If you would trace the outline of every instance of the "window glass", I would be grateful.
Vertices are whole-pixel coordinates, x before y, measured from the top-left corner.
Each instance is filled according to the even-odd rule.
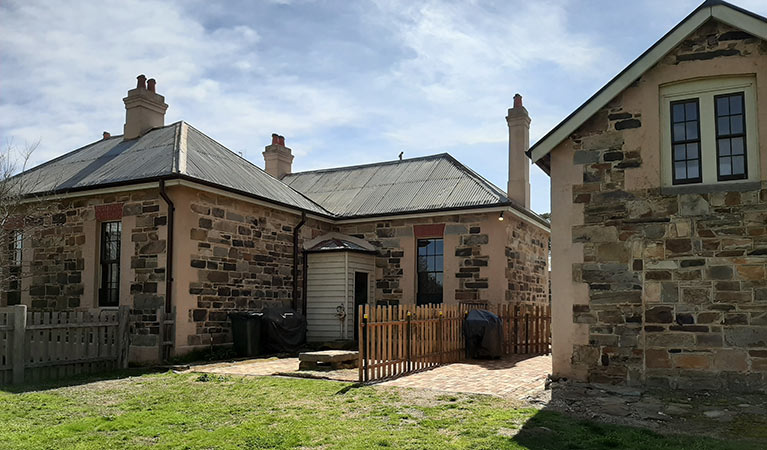
[[[444,258],[443,249],[443,240],[440,238],[433,239],[419,239],[417,242],[418,249],[417,280],[418,284],[417,299],[417,304],[443,303],[443,262]]]
[[[673,184],[682,184],[700,182],[702,178],[700,144],[699,99],[692,99],[671,103],[671,110],[672,121],[671,126],[673,169]]]
[[[8,306],[17,305],[21,303],[21,283],[23,255],[23,232],[20,230],[12,230],[7,237],[9,237],[7,250],[8,266],[7,288],[6,297],[6,302]]]
[[[99,293],[99,306],[119,306],[119,300],[120,259],[121,229],[121,222],[103,222],[101,229],[101,238],[100,242],[101,254],[100,258],[101,274]]]
[[[730,180],[743,179],[747,178],[747,168],[745,135],[744,92],[715,96],[716,133],[718,172],[718,181]]]

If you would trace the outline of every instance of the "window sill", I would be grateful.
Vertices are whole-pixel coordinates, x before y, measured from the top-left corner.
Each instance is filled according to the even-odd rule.
[[[761,190],[761,181],[747,181],[745,182],[723,182],[711,184],[696,184],[672,186],[666,186],[661,188],[661,195],[700,194],[722,192],[740,192]]]

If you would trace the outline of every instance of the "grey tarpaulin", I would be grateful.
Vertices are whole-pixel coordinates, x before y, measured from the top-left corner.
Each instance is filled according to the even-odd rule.
[[[502,328],[502,322],[500,318],[491,312],[484,310],[471,310],[464,320],[463,327],[463,331],[466,342],[466,347],[467,357],[472,358],[500,358],[502,354],[503,333]]]

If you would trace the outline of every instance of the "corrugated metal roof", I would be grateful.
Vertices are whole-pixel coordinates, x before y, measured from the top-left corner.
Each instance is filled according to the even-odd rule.
[[[176,175],[182,175],[205,182],[239,191],[300,209],[325,215],[331,214],[289,186],[267,174],[259,168],[185,122],[176,123],[152,130],[137,139],[124,141],[120,135],[93,143],[29,170],[19,175],[24,191],[29,194],[37,194],[81,189]]]
[[[314,213],[337,218],[348,218],[490,206],[512,206],[535,218],[535,214],[514,204],[502,190],[446,154],[356,166],[290,174],[278,180],[185,122],[176,123],[152,130],[137,139],[125,141],[119,136],[95,142],[20,174],[25,192],[39,194],[91,188],[135,181],[148,181],[166,177],[181,176]]]
[[[362,216],[468,207],[504,205],[512,204],[504,192],[482,177],[464,166],[446,153],[431,156],[364,165],[298,173],[286,175],[282,180],[334,214],[346,218]]]

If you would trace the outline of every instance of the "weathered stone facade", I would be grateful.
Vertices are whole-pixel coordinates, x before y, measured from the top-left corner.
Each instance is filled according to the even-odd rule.
[[[77,197],[60,201],[48,207],[44,204],[34,209],[46,212],[33,217],[24,228],[24,258],[29,270],[23,279],[22,301],[32,309],[52,311],[85,309],[98,307],[98,278],[100,222],[106,219],[99,214],[106,214],[107,220],[119,220],[123,223],[121,252],[124,256],[121,277],[121,303],[131,307],[131,341],[133,346],[156,346],[158,342],[159,326],[157,310],[164,307],[166,233],[167,215],[156,190],[87,197]]]
[[[515,220],[510,222],[506,228],[506,241],[505,252],[507,263],[505,274],[507,282],[506,301],[516,302],[549,303],[548,273],[549,267],[548,261],[549,253],[549,233],[524,221]]]
[[[414,219],[398,219],[339,225],[339,232],[367,240],[379,250],[376,259],[376,299],[390,302],[415,303],[415,267],[416,227],[438,225],[443,226],[445,279],[443,289],[444,303],[451,304],[462,302],[499,303],[506,301],[513,302],[548,302],[548,231],[507,214],[505,221],[498,221],[498,213],[448,215]]]
[[[572,259],[572,281],[588,285],[587,302],[573,301],[571,315],[577,330],[584,330],[588,341],[573,337],[570,373],[585,375],[589,381],[698,389],[726,387],[744,391],[767,390],[767,183],[731,189],[663,189],[660,182],[657,137],[660,124],[647,96],[657,96],[658,73],[674,74],[680,63],[712,75],[727,73],[725,58],[749,58],[755,61],[752,71],[764,62],[767,44],[724,25],[711,21],[588,121],[563,145],[571,151],[572,169],[582,174],[582,181],[571,185],[573,214],[579,219],[571,228],[573,249],[582,248],[582,255]],[[552,180],[561,175],[559,162],[552,168]]]
[[[187,335],[187,344],[191,346],[217,344],[231,342],[230,325],[228,312],[236,310],[257,310],[276,305],[289,307],[292,299],[293,230],[300,220],[300,216],[218,195],[198,192],[193,202],[182,205],[191,211],[194,222],[188,236],[181,236],[182,242],[186,239],[193,252],[186,263],[196,274],[195,280],[188,285],[188,292],[194,300],[194,307],[190,310],[188,319],[195,323],[195,333]],[[329,224],[309,219],[300,230],[299,248],[303,247],[303,241],[317,236],[332,229]],[[299,259],[298,270],[299,281],[303,279],[302,259]],[[299,299],[302,298],[302,286],[299,282]],[[299,251],[299,258],[303,258],[303,253]]]

